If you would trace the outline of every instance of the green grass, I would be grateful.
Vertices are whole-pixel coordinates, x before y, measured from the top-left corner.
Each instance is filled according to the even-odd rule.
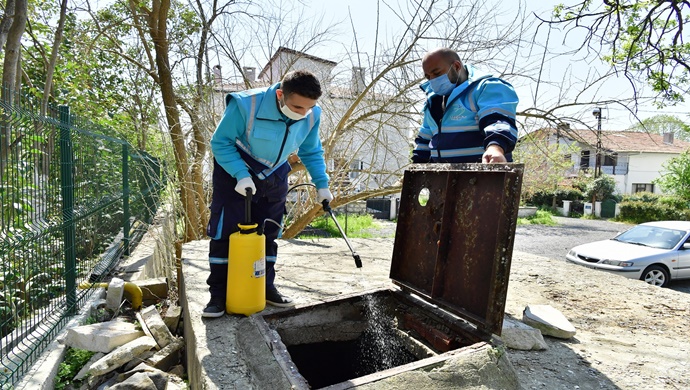
[[[543,210],[537,210],[536,214],[532,216],[524,218],[518,218],[517,225],[526,225],[530,224],[537,225],[535,224],[542,225],[554,226],[558,224],[553,220],[552,215],[549,211]]]
[[[73,381],[74,377],[96,352],[93,352],[79,349],[69,348],[66,353],[64,360],[59,366],[56,378],[55,389],[59,390],[64,389],[69,385],[73,385],[78,384]]]
[[[374,235],[368,230],[377,228],[371,215],[347,215],[347,229],[346,227],[344,215],[337,215],[336,219],[348,238],[372,238]],[[330,216],[331,215],[324,215],[315,219],[314,219],[310,225],[313,228],[325,231],[332,237],[341,237],[340,232]],[[313,238],[309,236],[300,235],[300,238]]]

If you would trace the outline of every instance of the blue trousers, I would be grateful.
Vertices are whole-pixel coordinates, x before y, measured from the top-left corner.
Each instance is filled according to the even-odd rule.
[[[207,229],[207,235],[211,237],[209,249],[210,274],[207,281],[212,299],[220,299],[225,300],[226,292],[229,246],[229,235],[239,230],[238,223],[245,223],[245,197],[235,191],[237,180],[231,176],[214,160],[212,203],[210,207],[211,215]],[[266,240],[266,289],[274,289],[275,273],[275,264],[277,257],[277,245],[276,241],[282,228],[271,222],[265,222],[266,219],[271,219],[281,224],[285,211],[285,205],[288,188],[287,177],[290,170],[290,164],[286,163],[262,181],[255,176],[251,176],[257,189],[256,194],[252,197],[251,212],[251,223],[256,223],[264,227],[264,233]]]

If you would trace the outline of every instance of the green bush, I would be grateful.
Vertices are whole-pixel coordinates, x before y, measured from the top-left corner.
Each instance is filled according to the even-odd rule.
[[[659,195],[649,192],[639,192],[637,193],[624,195],[622,200],[624,201],[640,202],[653,203],[657,202],[660,197]]]
[[[659,204],[663,204],[678,210],[682,210],[690,208],[690,203],[682,198],[675,196],[661,196],[658,200]]]
[[[556,204],[561,206],[563,200],[577,201],[584,199],[583,193],[579,189],[571,188],[561,188],[554,190],[539,190],[526,196],[526,203],[538,206],[551,207],[554,196],[556,199]]]
[[[620,204],[620,212],[619,219],[635,223],[640,223],[652,221],[669,220],[690,220],[690,212],[687,208],[681,209],[676,208],[670,205],[659,202],[633,201],[625,201]]]

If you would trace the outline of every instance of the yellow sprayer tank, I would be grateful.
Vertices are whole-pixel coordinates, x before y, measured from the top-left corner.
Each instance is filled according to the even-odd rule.
[[[263,310],[266,304],[265,297],[265,236],[257,233],[258,224],[248,225],[239,224],[240,231],[230,234],[229,245],[228,270],[226,304],[227,313],[243,314],[247,316]]]

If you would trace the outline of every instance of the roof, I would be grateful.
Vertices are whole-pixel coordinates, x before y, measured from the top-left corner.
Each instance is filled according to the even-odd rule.
[[[283,53],[292,54],[298,57],[309,59],[314,61],[323,63],[328,65],[333,66],[337,65],[337,62],[331,61],[302,52],[292,49],[281,46],[273,55],[267,63],[262,69],[257,78],[262,78],[263,75],[270,70],[272,64],[278,59],[279,55]]]
[[[602,149],[609,150],[615,152],[637,152],[660,153],[675,153],[679,154],[690,149],[690,143],[675,138],[672,144],[665,143],[663,135],[644,132],[602,130],[601,135]],[[544,128],[528,134],[523,137],[542,137],[548,134],[558,134],[562,137],[567,138],[594,147],[597,145],[597,131],[590,129],[564,129]]]

